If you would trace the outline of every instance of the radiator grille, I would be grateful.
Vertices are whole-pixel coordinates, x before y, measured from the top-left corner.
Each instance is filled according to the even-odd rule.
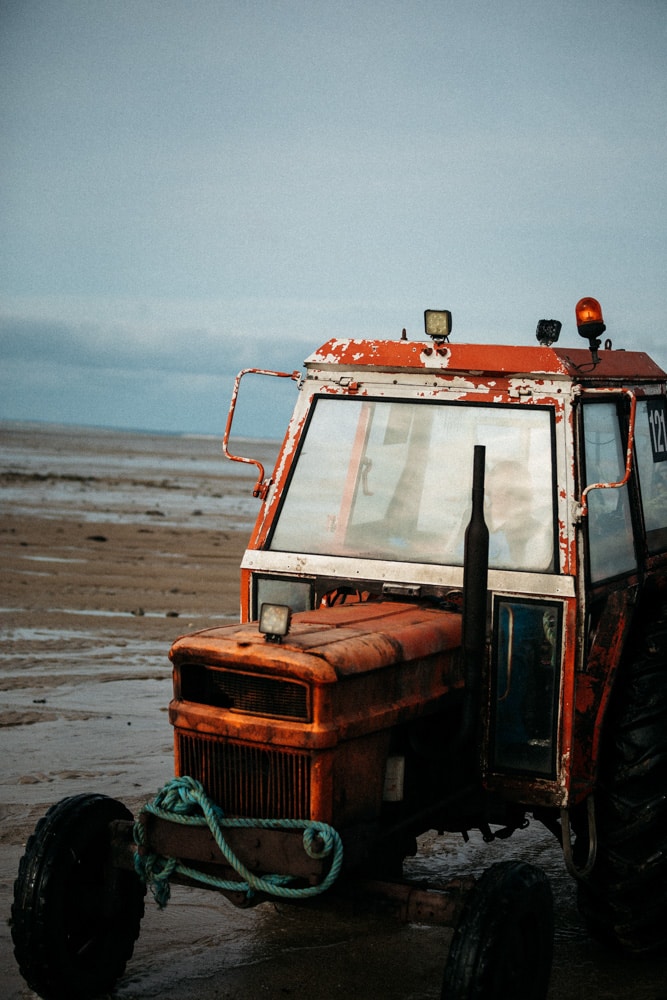
[[[200,781],[208,795],[229,815],[262,818],[310,819],[310,757],[300,753],[274,750],[227,742],[221,742],[215,739],[179,732],[177,736],[179,750],[181,775],[188,775]]]
[[[187,701],[255,714],[269,715],[273,717],[309,721],[308,688],[303,684],[246,673],[217,669],[201,663],[186,663],[181,668],[181,695]]]

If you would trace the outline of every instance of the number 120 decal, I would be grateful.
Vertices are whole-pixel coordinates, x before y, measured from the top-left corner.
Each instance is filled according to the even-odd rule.
[[[653,454],[653,461],[658,462],[667,460],[667,430],[666,407],[665,400],[662,398],[647,401],[647,407],[650,435]]]

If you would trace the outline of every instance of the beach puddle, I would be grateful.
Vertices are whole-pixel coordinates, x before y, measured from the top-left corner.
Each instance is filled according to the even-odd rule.
[[[26,555],[22,557],[25,560],[38,562],[57,563],[69,564],[78,563],[84,563],[86,560],[79,558],[71,558],[46,555]]]

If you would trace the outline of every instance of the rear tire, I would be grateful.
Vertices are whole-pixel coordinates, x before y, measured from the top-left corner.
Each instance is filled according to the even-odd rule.
[[[445,969],[441,1000],[544,1000],[547,994],[553,951],[553,903],[550,885],[545,874],[534,866],[518,860],[495,864],[485,871],[468,896],[454,934]]]
[[[634,641],[634,658],[622,666],[610,705],[601,748],[599,781],[595,793],[597,853],[592,871],[578,886],[579,909],[592,935],[629,953],[646,954],[663,951],[667,945],[667,606]]]
[[[12,911],[12,935],[15,953],[21,973],[29,986],[45,1000],[88,1000],[110,991],[123,972],[137,939],[144,906],[145,885],[134,872],[113,868],[109,855],[110,834],[109,825],[113,820],[131,820],[132,816],[122,803],[102,795],[85,794],[64,799],[53,806],[39,822],[26,847],[15,884]]]

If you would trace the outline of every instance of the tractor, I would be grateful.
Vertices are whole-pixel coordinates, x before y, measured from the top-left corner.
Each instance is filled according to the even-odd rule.
[[[402,866],[427,831],[503,840],[535,820],[554,834],[577,885],[578,908],[591,935],[633,955],[660,952],[667,942],[667,413],[665,372],[644,353],[612,347],[597,299],[583,298],[574,309],[581,347],[559,347],[560,321],[539,320],[535,346],[457,344],[449,310],[426,310],[423,339],[331,339],[307,358],[304,371],[243,370],[235,381],[223,442],[226,458],[255,466],[259,513],[240,567],[240,621],[178,637],[171,648],[175,774],[135,819],[123,804],[102,794],[73,796],[54,805],[36,827],[20,863],[12,915],[14,950],[25,981],[46,1000],[87,1000],[111,989],[124,970],[138,935],[147,885],[163,906],[173,884],[204,885],[242,907],[277,897],[303,907],[350,892],[377,893],[407,914],[425,913],[454,928],[441,986],[443,999],[545,1000],[553,947],[553,905],[548,879],[538,867],[518,859],[496,863],[477,878],[464,875],[430,893],[405,884]],[[230,453],[230,439],[241,379],[248,374],[294,380],[297,401],[271,474],[256,459]]]

